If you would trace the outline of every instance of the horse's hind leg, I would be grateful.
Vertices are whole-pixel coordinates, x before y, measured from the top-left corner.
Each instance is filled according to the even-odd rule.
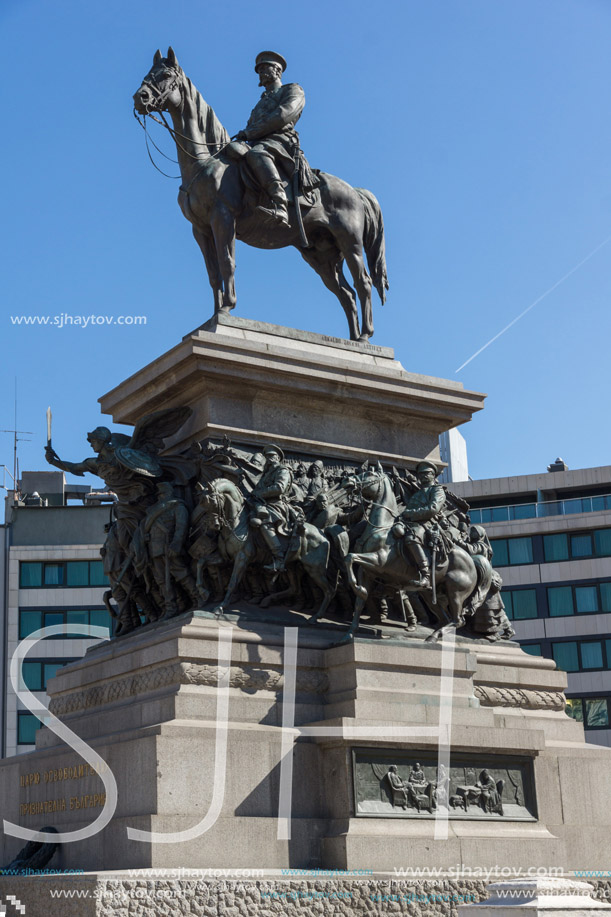
[[[339,275],[337,266],[341,259],[339,251],[334,247],[329,253],[319,251],[315,249],[299,249],[300,253],[306,262],[318,273],[326,287],[337,297],[347,317],[349,328],[350,340],[359,340],[359,333],[358,316],[354,294],[344,277]]]
[[[368,340],[373,333],[372,298],[372,282],[364,263],[362,246],[352,245],[349,250],[343,252],[346,263],[350,271],[360,301],[362,316],[362,328],[360,340]]]
[[[214,240],[212,236],[193,226],[192,227],[193,235],[199,246],[205,261],[207,271],[210,284],[213,291],[215,313],[221,310],[223,299],[223,283],[217,256]]]

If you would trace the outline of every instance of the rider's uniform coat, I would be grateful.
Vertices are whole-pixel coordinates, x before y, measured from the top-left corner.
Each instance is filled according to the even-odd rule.
[[[305,94],[301,86],[296,83],[290,83],[273,90],[265,91],[251,113],[244,132],[248,141],[255,145],[255,149],[268,152],[276,162],[280,163],[292,174],[295,150],[299,145],[299,137],[294,128],[305,106]]]
[[[290,513],[288,499],[293,480],[291,470],[280,464],[266,469],[254,489],[253,494],[265,507],[269,514],[269,518],[272,524],[281,523],[279,530],[281,534],[289,534],[285,527],[288,523]]]
[[[440,484],[433,484],[414,492],[407,502],[406,508],[401,515],[401,520],[406,526],[405,540],[418,542],[423,544],[425,534],[427,530],[431,529],[438,517],[442,512],[446,502],[445,490]]]

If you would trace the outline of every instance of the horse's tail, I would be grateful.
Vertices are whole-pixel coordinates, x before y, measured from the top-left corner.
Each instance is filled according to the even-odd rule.
[[[386,300],[386,292],[389,288],[385,256],[385,243],[383,217],[380,206],[376,198],[370,191],[360,188],[355,188],[363,203],[365,216],[365,224],[363,238],[363,243],[371,276],[375,287],[383,305]]]

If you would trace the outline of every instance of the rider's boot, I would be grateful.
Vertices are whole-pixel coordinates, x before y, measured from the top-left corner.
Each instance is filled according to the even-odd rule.
[[[431,577],[429,563],[423,548],[418,542],[412,542],[409,545],[411,555],[418,569],[419,574],[419,578],[410,582],[410,586],[421,589],[431,588]]]
[[[269,220],[279,224],[289,225],[287,197],[281,181],[274,180],[270,182],[265,189],[270,199],[271,204],[271,208],[260,206],[256,209],[261,213],[265,215]]]
[[[263,525],[261,531],[267,546],[270,550],[272,555],[272,564],[265,565],[264,569],[270,572],[277,574],[284,571],[285,567],[284,560],[284,553],[278,537],[274,531],[267,526]]]

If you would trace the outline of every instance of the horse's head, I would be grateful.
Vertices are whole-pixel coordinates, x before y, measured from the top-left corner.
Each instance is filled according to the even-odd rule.
[[[167,110],[171,107],[179,107],[181,100],[181,93],[180,88],[183,77],[183,72],[180,67],[173,49],[169,46],[167,55],[164,59],[158,49],[155,53],[153,65],[143,80],[141,86],[133,96],[135,110],[140,114],[144,115]]]
[[[376,466],[368,466],[363,469],[356,475],[352,479],[356,488],[365,499],[373,499],[379,494],[381,482],[387,477],[379,461]]]

